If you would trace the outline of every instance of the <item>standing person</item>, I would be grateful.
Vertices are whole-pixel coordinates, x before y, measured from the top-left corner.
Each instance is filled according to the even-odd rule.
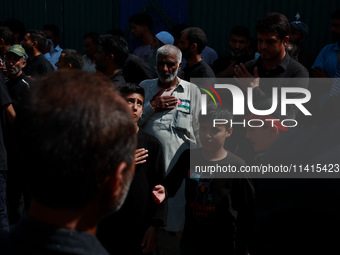
[[[301,21],[297,20],[290,23],[292,28],[291,30],[290,41],[294,43],[297,47],[297,59],[302,65],[306,67],[308,71],[310,71],[315,59],[315,56],[314,56],[303,48],[302,45],[308,36],[309,31],[308,26],[307,24]]]
[[[138,127],[137,123],[143,111],[144,95],[144,89],[138,85],[132,84],[127,84],[120,88],[120,93],[127,101],[132,111],[137,137],[136,164],[135,174],[126,199],[120,211],[102,220],[99,225],[97,236],[105,248],[112,254],[143,254],[152,252],[156,248],[158,231],[159,227],[164,227],[166,223],[165,218],[165,212],[166,206],[163,204],[157,205],[153,202],[152,195],[152,191],[154,186],[162,182],[165,174],[164,163],[164,159],[162,147],[158,139],[148,134]],[[111,241],[114,240],[121,245],[118,246]]]
[[[230,36],[228,41],[230,49],[230,54],[226,56],[220,58],[215,61],[212,67],[217,77],[232,77],[235,75],[234,72],[235,65],[239,65],[241,63],[245,63],[254,58],[249,55],[248,51],[250,44],[250,37],[249,28],[241,26],[236,26],[231,29]]]
[[[326,45],[321,51],[318,55],[312,67],[311,76],[319,78],[331,77],[335,77],[337,67],[339,66],[337,60],[340,48],[340,10],[337,10],[331,14],[331,28],[332,38],[334,43]]]
[[[23,71],[26,75],[34,78],[40,75],[46,74],[50,71],[54,70],[52,64],[46,59],[42,53],[45,47],[46,43],[46,37],[43,32],[39,31],[32,30],[27,33],[21,43],[26,52],[28,56],[27,63]]]
[[[142,41],[142,45],[138,46],[132,53],[139,57],[147,63],[149,59],[149,55],[151,51],[151,47],[153,43],[154,39],[152,32],[153,25],[153,21],[150,15],[143,13],[139,13],[134,15],[129,18],[129,21],[131,25],[131,32],[135,38]]]
[[[11,126],[6,129],[8,137],[7,150],[8,171],[7,180],[7,199],[9,224],[11,225],[17,222],[23,215],[24,204],[22,199],[22,195],[24,191],[25,182],[22,177],[18,164],[18,157],[15,144],[16,137]],[[22,70],[26,64],[26,51],[19,45],[17,44],[10,47],[6,54],[5,62],[7,67],[8,74],[8,78],[6,85],[13,104],[14,110],[17,112],[20,108],[21,102],[25,95],[29,92],[32,80],[26,76]]]
[[[309,76],[308,70],[298,62],[290,57],[286,52],[286,47],[289,41],[289,36],[291,28],[287,18],[283,14],[277,13],[269,13],[258,21],[256,27],[258,39],[258,50],[261,56],[257,59],[251,60],[244,65],[243,63],[235,66],[235,73],[238,78],[308,78]],[[270,82],[261,81],[261,79],[256,79],[256,82],[248,83],[240,83],[241,88],[246,91],[248,87],[252,87],[255,100],[259,100],[263,97],[271,97],[273,87],[282,87],[286,86],[301,87],[308,88],[308,79],[300,79],[293,82],[289,82],[289,79],[276,79],[274,83],[272,79]],[[295,96],[299,95],[296,92]]]
[[[97,43],[97,51],[95,57],[96,69],[106,76],[110,77],[111,80],[116,86],[121,87],[125,85],[125,80],[123,74],[122,67],[127,59],[129,55],[129,51],[127,43],[122,37],[118,36],[113,36],[109,34],[105,34],[107,35],[102,35],[98,38]]]
[[[9,93],[13,101],[14,105],[14,110],[17,104],[21,101],[30,88],[31,79],[27,77],[23,71],[23,69],[26,65],[26,53],[23,47],[17,44],[10,47],[6,54],[5,62],[7,67],[8,75],[8,80],[6,83]]]
[[[31,170],[23,173],[32,198],[28,214],[14,226],[9,234],[0,235],[1,253],[6,254],[84,254],[109,255],[95,236],[98,220],[118,210],[123,202],[128,190],[134,171],[135,129],[127,104],[111,87],[110,80],[104,77],[90,75],[80,71],[61,70],[47,75],[32,85],[31,92],[16,122],[16,130],[19,137],[20,158],[23,168]]]
[[[84,63],[83,70],[90,73],[94,73],[96,72],[95,63],[95,54],[97,51],[97,46],[96,44],[99,37],[99,34],[95,32],[90,32],[86,34],[85,34],[83,38],[84,46],[84,50],[85,54],[83,55]]]
[[[61,48],[59,44],[60,36],[60,32],[58,27],[54,24],[47,24],[43,26],[43,31],[46,36],[48,43],[47,51],[44,55],[49,62],[51,63],[55,70],[58,67],[55,65],[59,58],[63,49]]]
[[[181,36],[178,46],[182,52],[183,56],[187,60],[187,65],[184,69],[182,75],[184,80],[190,81],[190,78],[215,78],[215,74],[209,65],[202,59],[201,54],[203,50],[207,44],[207,39],[205,34],[203,30],[197,27],[190,27],[183,30]]]
[[[171,197],[176,193],[183,180],[185,180],[186,186],[185,192],[186,202],[186,213],[185,224],[181,242],[181,254],[203,255],[204,254],[247,254],[252,230],[254,195],[254,190],[251,182],[245,175],[231,176],[226,173],[211,173],[203,169],[208,169],[212,166],[228,166],[240,170],[241,166],[245,166],[245,162],[234,154],[224,148],[226,140],[232,135],[232,128],[227,124],[220,124],[213,126],[213,119],[232,119],[232,115],[228,110],[210,105],[208,115],[200,115],[200,127],[199,131],[202,148],[191,151],[187,150],[182,153],[174,167],[166,178],[164,183],[168,196]],[[162,187],[156,185],[155,190],[155,195]],[[156,195],[156,201],[158,202],[158,195]],[[203,171],[197,170],[197,167]]]
[[[181,67],[181,61],[182,55],[180,50],[176,47],[172,45],[164,45],[158,49],[156,57],[157,59],[157,67],[158,79],[148,80],[144,81],[139,85],[145,89],[145,99],[143,113],[139,123],[140,127],[146,132],[156,137],[161,142],[164,153],[166,174],[168,174],[182,152],[190,147],[190,143],[195,144],[199,142],[198,137],[198,117],[201,106],[201,95],[199,90],[196,85],[185,81],[176,76]],[[184,186],[183,184],[176,196],[168,201],[168,222],[164,233],[164,238],[171,237],[171,232],[176,232],[179,236],[184,226],[184,206],[185,202],[184,195]]]
[[[7,163],[7,151],[5,147],[5,142],[6,126],[7,124],[5,116],[8,119],[10,124],[13,124],[16,116],[12,103],[12,99],[10,97],[6,86],[4,77],[0,71],[0,107],[1,105],[0,114],[0,232],[9,232],[9,225],[7,211],[7,172],[8,168]]]

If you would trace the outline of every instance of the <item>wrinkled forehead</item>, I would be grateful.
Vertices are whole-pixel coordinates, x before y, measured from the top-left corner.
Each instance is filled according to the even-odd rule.
[[[157,57],[157,62],[171,62],[178,63],[178,58],[179,58],[177,54],[174,52],[170,52],[166,53],[159,53]]]

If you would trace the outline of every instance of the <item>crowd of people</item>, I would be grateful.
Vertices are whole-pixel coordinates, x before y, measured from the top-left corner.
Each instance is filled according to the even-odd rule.
[[[290,21],[281,13],[271,13],[259,18],[256,27],[257,39],[250,38],[249,27],[235,26],[231,29],[228,40],[230,52],[227,56],[220,56],[208,46],[206,34],[201,28],[180,24],[167,31],[159,31],[154,37],[152,17],[143,12],[130,16],[131,34],[142,43],[132,51],[120,30],[112,30],[102,35],[92,31],[83,36],[84,55],[75,49],[61,48],[59,28],[55,25],[46,23],[41,30],[26,31],[24,24],[17,20],[8,20],[0,26],[0,164],[0,254],[231,254],[329,254],[337,252],[338,228],[340,224],[340,211],[336,205],[340,197],[339,173],[340,83],[340,9],[332,14],[331,32],[334,42],[325,46],[320,53],[304,51],[303,43],[312,31],[300,20]],[[265,111],[271,108],[276,100],[272,89],[298,88],[311,91],[312,99],[306,104],[312,113],[311,119],[301,115],[302,103],[282,110],[283,105],[265,115],[255,114],[249,106],[245,110],[244,121],[255,119],[264,125],[232,126],[232,119],[240,123],[239,116],[233,115],[235,103],[230,94],[223,95],[220,106],[209,99],[204,114],[202,107],[204,90],[193,80],[199,78],[210,79],[227,78],[233,81],[238,90],[252,95],[253,108]],[[194,172],[195,166],[219,165],[239,168],[246,165],[281,164],[332,166],[334,176],[322,179],[310,175],[297,179],[277,178],[271,179],[255,177],[245,174],[218,176],[210,172]],[[302,123],[293,128],[284,124],[282,118]],[[289,99],[304,99],[299,90],[293,90]],[[216,125],[215,120],[230,120]]]

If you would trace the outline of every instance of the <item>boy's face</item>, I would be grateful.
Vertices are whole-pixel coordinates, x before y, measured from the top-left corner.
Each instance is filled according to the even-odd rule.
[[[142,95],[137,93],[130,93],[132,94],[128,94],[125,98],[131,108],[134,120],[137,123],[143,112],[143,109],[144,99]]]
[[[230,136],[232,132],[232,128],[227,128],[227,126],[225,125],[216,125],[214,128],[212,122],[208,121],[209,122],[200,122],[199,135],[201,143],[204,149],[209,150],[216,150],[220,149],[224,147],[225,139]]]

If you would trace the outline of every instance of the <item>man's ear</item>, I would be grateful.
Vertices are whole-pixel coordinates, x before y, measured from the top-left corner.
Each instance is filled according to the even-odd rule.
[[[194,43],[190,45],[190,51],[192,51],[190,52],[197,51],[197,45],[198,44]]]
[[[285,36],[283,40],[282,41],[284,46],[288,46],[287,45],[289,41],[290,36],[289,38],[289,36]]]
[[[112,197],[118,197],[121,191],[122,187],[122,183],[124,179],[124,170],[127,166],[128,165],[124,162],[120,162],[115,171],[109,174],[105,179],[104,184],[110,191]]]
[[[27,62],[25,59],[22,61],[22,67],[20,68],[24,68],[26,66]]]
[[[68,63],[67,66],[68,69],[72,69],[72,67],[73,67],[71,63]]]
[[[107,60],[109,60],[110,62],[114,62],[114,55],[113,54],[109,54],[106,56]]]
[[[228,130],[227,128],[227,136],[225,137],[230,137],[231,136],[233,132],[233,128],[231,127],[230,126]]]
[[[182,62],[179,63],[178,72],[181,70],[182,66]]]

